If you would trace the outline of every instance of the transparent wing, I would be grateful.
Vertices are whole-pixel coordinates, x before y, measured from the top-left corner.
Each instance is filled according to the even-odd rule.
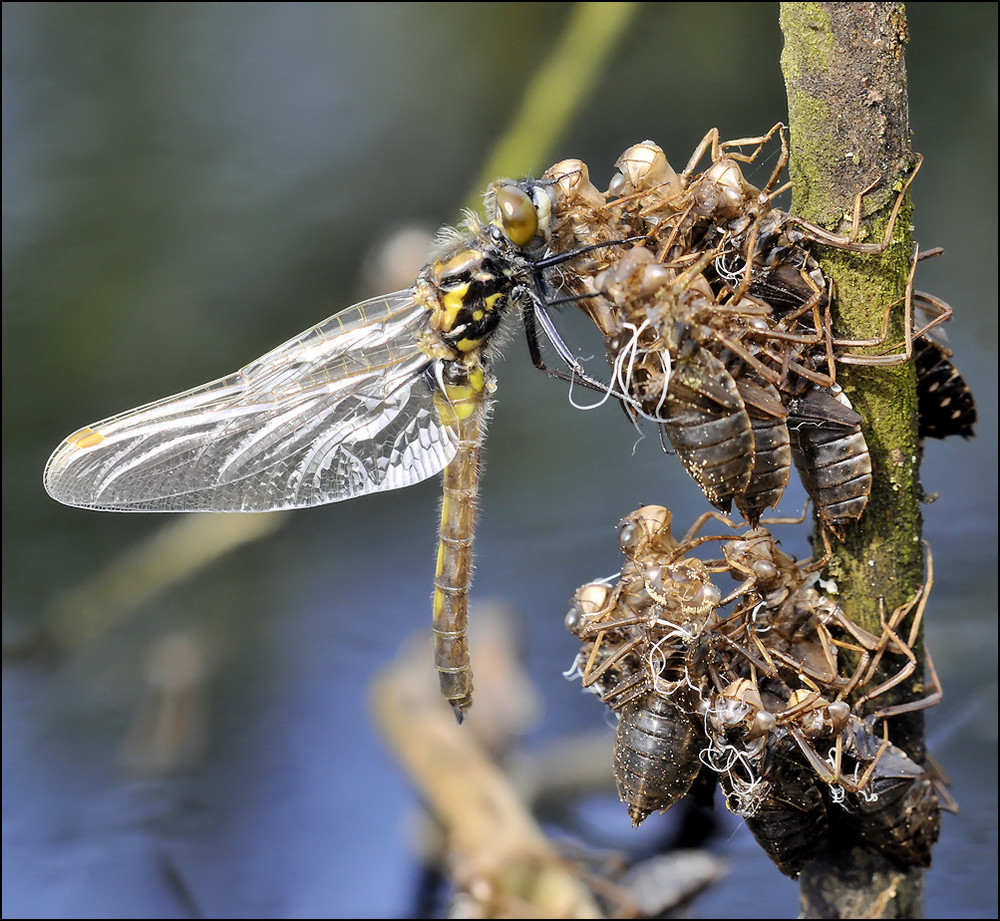
[[[456,434],[441,422],[433,405],[434,381],[426,372],[431,362],[418,346],[427,324],[427,310],[408,290],[358,303],[286,343],[231,376],[98,422],[69,436],[51,456],[44,472],[44,486],[52,497],[68,505],[116,511],[264,511],[317,505],[416,483],[442,470],[456,454]]]

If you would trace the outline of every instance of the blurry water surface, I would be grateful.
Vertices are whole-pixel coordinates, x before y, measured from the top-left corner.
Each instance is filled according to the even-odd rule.
[[[433,227],[450,222],[569,13],[564,4],[9,4],[3,5],[3,597],[5,626],[3,916],[408,917],[415,909],[414,796],[370,725],[366,687],[413,632],[427,629],[439,484],[434,480],[405,491],[297,513],[272,533],[132,609],[129,616],[56,660],[17,660],[18,646],[67,596],[166,525],[165,517],[104,515],[58,507],[41,490],[41,467],[61,437],[87,422],[220,376],[361,297],[358,268],[373,245],[407,222]],[[918,240],[947,254],[921,267],[919,285],[955,305],[950,342],[980,405],[976,440],[928,444],[922,481],[941,498],[924,510],[937,578],[927,615],[928,641],[946,689],[945,701],[927,716],[930,747],[952,778],[962,814],[946,817],[927,885],[928,917],[990,917],[996,913],[997,34],[995,4],[911,4],[908,60],[914,145],[927,159],[914,188]],[[613,406],[582,413],[570,408],[565,387],[534,371],[516,334],[506,348],[483,488],[475,596],[502,599],[524,613],[526,661],[545,707],[529,743],[535,747],[602,724],[602,707],[560,676],[575,652],[561,619],[575,586],[618,569],[615,522],[641,503],[666,503],[682,528],[704,509],[701,494],[650,437],[642,443]],[[578,155],[603,186],[620,151],[648,136],[681,165],[710,126],[727,138],[758,134],[785,117],[776,4],[662,4],[643,6],[604,77],[549,161]],[[724,831],[711,846],[730,861],[730,876],[693,905],[699,917],[793,916],[797,887],[777,872],[738,822],[723,811]],[[170,771],[155,772],[142,727],[154,676],[181,673],[197,691],[172,690],[189,731]],[[669,828],[669,813],[633,832],[619,803],[595,806],[593,845],[624,847]],[[797,512],[802,492],[791,488],[781,511]],[[795,531],[787,549],[807,556],[804,538]],[[525,161],[524,174],[549,164]]]

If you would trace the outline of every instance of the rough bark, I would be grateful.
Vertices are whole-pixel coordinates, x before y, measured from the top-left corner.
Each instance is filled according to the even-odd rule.
[[[864,189],[858,242],[881,242],[894,202],[916,162],[910,144],[904,50],[907,39],[905,11],[900,3],[781,3],[780,20],[785,39],[782,64],[788,94],[793,212],[836,233],[850,234],[856,196]],[[829,575],[839,585],[839,601],[850,617],[875,634],[881,633],[879,615],[911,600],[922,586],[924,559],[921,525],[915,378],[912,362],[891,366],[840,366],[837,377],[863,421],[875,473],[871,499],[865,514],[834,546]],[[874,853],[846,847],[810,865],[800,878],[803,917],[917,917],[921,913],[922,871],[901,872]],[[861,254],[826,246],[816,247],[823,270],[835,283],[834,323],[839,338],[878,337],[887,306],[903,301],[912,256],[910,203],[906,199],[896,221],[891,241],[883,254]],[[920,762],[925,756],[921,713],[892,720],[893,741]],[[878,706],[924,696],[920,669],[907,681],[876,701]],[[904,340],[903,310],[894,308],[888,343]]]

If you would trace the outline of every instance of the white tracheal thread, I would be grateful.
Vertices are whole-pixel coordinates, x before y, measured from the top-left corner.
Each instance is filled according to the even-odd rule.
[[[602,396],[595,403],[589,404],[578,403],[573,396],[573,387],[576,375],[571,379],[568,400],[573,408],[585,411],[595,409],[604,405],[613,395],[635,413],[632,422],[639,436],[632,448],[634,455],[639,443],[646,437],[637,424],[640,417],[659,423],[663,421],[660,414],[666,401],[667,389],[672,369],[672,362],[669,350],[663,349],[658,352],[663,371],[663,382],[656,408],[656,416],[643,411],[641,402],[631,396],[628,385],[638,346],[638,338],[641,331],[648,323],[648,319],[638,328],[628,322],[624,325],[634,331],[630,345],[616,356],[612,377],[605,388]],[[627,371],[623,375],[624,354],[627,351],[632,352]],[[620,383],[620,389],[615,391],[615,380]]]
[[[879,795],[873,791],[870,791],[862,788],[857,791],[860,796],[869,804],[878,801]]]
[[[562,673],[563,677],[569,680],[585,679],[585,669],[587,658],[582,651],[577,653],[570,667]],[[591,622],[605,614],[607,609],[590,614],[580,612],[586,623],[580,630],[581,634],[586,628],[586,624]],[[595,584],[610,586],[617,580],[617,574],[613,574],[593,581]],[[600,688],[596,684],[585,688],[589,693],[600,694]]]
[[[663,372],[663,381],[659,398],[656,407],[656,414],[654,418],[659,422],[662,418],[661,412],[666,401],[667,390],[672,372],[672,361],[670,353],[668,349],[663,349],[658,352],[660,359]]]
[[[738,723],[752,710],[751,706],[745,702],[728,699],[710,705],[704,714],[705,734],[709,743],[699,754],[700,761],[716,773],[727,775],[733,787],[731,796],[735,801],[732,811],[744,816],[751,816],[758,811],[767,794],[768,784],[756,771],[751,756],[746,752],[729,743],[721,744],[712,730],[711,724],[713,716],[721,723]]]
[[[576,368],[571,368],[568,396],[568,401],[573,408],[578,410],[585,411],[593,410],[602,406],[613,396],[623,399],[623,396],[614,392],[614,388],[613,381],[609,381],[604,390],[603,394],[596,403],[590,404],[585,404],[577,402],[573,395],[573,391],[576,380]]]
[[[853,771],[849,778],[850,784],[854,790],[865,802],[870,804],[878,801],[879,795],[873,790],[863,788],[859,786],[861,770],[861,763],[856,763]],[[831,796],[834,802],[846,808],[845,801],[845,788],[838,782],[828,783],[831,791]],[[835,766],[836,749],[831,747],[827,757],[827,762],[833,770]]]
[[[569,385],[568,401],[573,408],[583,411],[593,410],[602,406],[613,396],[628,406],[636,412],[636,417],[631,420],[639,436],[633,448],[633,455],[637,446],[645,437],[644,433],[639,429],[638,418],[642,413],[635,401],[626,394],[615,392],[613,381],[609,382],[605,387],[603,396],[595,403],[587,405],[577,402],[573,396],[573,390],[575,379],[575,369]]]
[[[720,745],[709,735],[709,743],[699,754],[699,760],[717,774],[728,776],[733,786],[733,795],[737,802],[733,811],[744,816],[751,815],[757,811],[766,793],[767,783],[756,772],[748,755],[731,744]],[[741,773],[748,779],[742,779]]]
[[[837,779],[839,776],[836,769],[836,748],[834,747],[828,751],[826,761],[834,775],[834,780],[828,782],[831,798],[834,803],[846,808],[845,804],[846,796],[846,789]],[[857,787],[859,765],[856,765],[854,772],[854,786]],[[864,791],[858,790],[865,799]]]
[[[728,807],[730,797],[734,800],[731,810],[744,817],[752,817],[757,814],[769,795],[771,787],[770,783],[759,777],[748,783],[731,773],[729,778],[733,789],[726,801]]]
[[[723,253],[718,256],[715,261],[715,268],[719,276],[732,286],[742,280],[743,274],[745,270],[745,263],[743,268],[738,271],[731,267],[727,254]]]
[[[575,381],[575,369],[571,378],[568,399],[571,406],[578,410],[586,411],[595,409],[604,405],[610,398],[615,397],[626,403],[634,409],[640,411],[638,406],[630,396],[627,389],[623,386],[618,392],[615,388],[616,380],[621,381],[621,375],[617,369],[618,359],[616,357],[616,369],[613,373],[611,379],[604,388],[603,394],[595,403],[585,404],[577,402],[573,396],[573,388]]]
[[[820,428],[825,424],[819,420],[800,419],[795,422],[788,422],[788,428],[793,431],[801,431],[808,428]]]
[[[663,422],[662,409],[666,402],[667,390],[672,370],[672,360],[668,349],[662,349],[657,352],[663,371],[663,382],[656,408],[655,413],[648,413],[642,408],[642,404],[631,395],[632,375],[639,349],[639,340],[643,332],[652,325],[646,318],[638,327],[629,322],[623,323],[623,328],[631,332],[628,342],[618,351],[613,364],[611,379],[605,388],[603,394],[594,404],[583,404],[576,401],[573,396],[573,382],[571,380],[569,398],[570,405],[579,410],[593,410],[603,405],[612,397],[616,397],[634,411],[637,417],[642,417],[654,422]]]
[[[633,371],[638,354],[640,337],[645,330],[652,325],[647,317],[638,327],[626,321],[623,328],[632,332],[628,342],[616,355],[613,367],[613,380],[618,383],[622,391],[627,394],[631,393]],[[663,418],[661,413],[666,400],[668,386],[672,370],[672,360],[668,349],[659,349],[656,353],[661,363],[664,377],[655,413],[649,413],[643,410],[640,401],[630,400],[638,415],[655,422],[661,422]]]
[[[647,656],[647,664],[652,680],[653,689],[662,696],[670,696],[682,683],[701,697],[700,687],[692,680],[689,671],[685,667],[682,679],[668,681],[661,677],[672,650],[663,651],[668,644],[675,645],[675,641],[686,648],[696,640],[696,634],[670,621],[654,618],[649,626],[668,627],[672,628],[662,635],[652,647]]]
[[[686,646],[690,641],[690,635],[680,627],[673,625],[668,622],[653,621],[657,624],[668,625],[674,627],[655,642],[647,655],[647,664],[653,690],[661,696],[669,697],[684,683],[693,690],[698,692],[698,688],[692,683],[685,668],[683,679],[669,681],[663,678],[661,674],[665,671],[667,662],[674,649],[668,648],[664,651],[664,647],[673,646],[673,641],[678,639]]]
[[[765,633],[771,630],[773,625],[759,623],[758,619],[762,609],[766,607],[766,603],[762,600],[756,604],[750,613],[750,617],[753,628],[756,633],[761,634]]]
[[[583,667],[585,663],[582,652],[578,652],[569,668],[561,673],[563,677],[569,680],[582,680],[584,676]]]

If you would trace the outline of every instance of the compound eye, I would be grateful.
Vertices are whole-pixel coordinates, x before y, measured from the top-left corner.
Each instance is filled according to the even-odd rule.
[[[503,232],[513,244],[520,247],[527,246],[534,238],[538,231],[538,214],[530,196],[517,186],[507,185],[500,188],[496,195],[497,207]]]

